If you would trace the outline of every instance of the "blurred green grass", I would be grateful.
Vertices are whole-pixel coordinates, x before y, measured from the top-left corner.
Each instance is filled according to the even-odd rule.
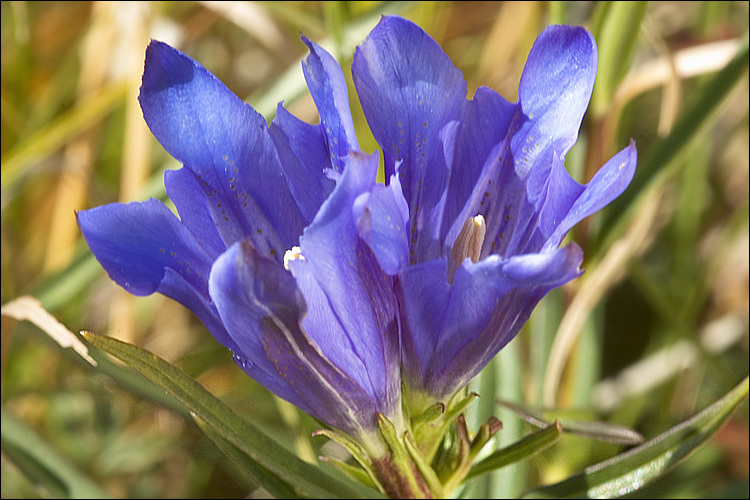
[[[235,2],[231,13],[222,2],[2,2],[2,68],[0,128],[2,167],[2,304],[24,294],[34,294],[70,330],[90,329],[136,343],[181,366],[214,393],[308,460],[324,452],[322,438],[310,439],[317,422],[276,399],[244,375],[190,313],[164,297],[133,298],[117,288],[93,260],[77,230],[73,211],[109,202],[163,197],[163,170],[178,166],[148,133],[136,100],[148,37],[166,40],[195,58],[270,119],[278,100],[306,121],[318,121],[314,105],[306,93],[299,62],[306,54],[298,32],[324,43],[338,57],[348,78],[352,51],[384,12],[396,12],[418,23],[439,42],[468,80],[470,96],[478,85],[488,85],[513,101],[527,51],[546,23],[582,24],[595,32],[600,50],[600,75],[578,143],[565,164],[581,183],[632,136],[637,142],[641,164],[670,138],[681,141],[678,154],[650,163],[627,200],[579,225],[572,236],[586,251],[586,276],[544,299],[525,331],[485,370],[474,386],[483,396],[473,410],[477,421],[492,412],[506,423],[498,441],[505,444],[528,430],[518,419],[495,406],[493,396],[531,405],[588,410],[592,416],[636,428],[649,439],[717,400],[748,373],[748,63],[726,95],[697,116],[700,127],[688,139],[675,134],[685,113],[708,96],[712,82],[748,31],[748,2],[653,2],[628,6],[606,2]],[[87,366],[27,322],[13,327],[4,319],[2,333],[2,408],[39,436],[59,458],[113,497],[245,497],[256,489],[191,421],[158,401],[133,394],[131,385]],[[636,494],[645,497],[748,497],[748,412],[746,403],[712,441],[670,474]],[[519,495],[533,485],[553,482],[620,451],[620,447],[566,435],[557,445],[532,460],[471,481],[468,497]],[[3,497],[57,496],[32,481],[3,452],[0,488]],[[353,106],[355,125],[364,150],[376,148],[358,104]],[[704,57],[687,57],[700,48]]]

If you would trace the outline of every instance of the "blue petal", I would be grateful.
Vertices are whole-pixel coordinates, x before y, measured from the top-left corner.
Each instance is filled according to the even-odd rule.
[[[553,149],[563,157],[576,141],[581,122],[589,102],[597,70],[597,51],[593,36],[585,28],[570,26],[549,26],[539,35],[530,52],[520,81],[518,102],[522,113],[529,121],[515,124],[520,129],[514,132],[515,138],[512,146],[521,172],[525,158],[548,158]]]
[[[389,185],[375,185],[371,194],[361,196],[355,201],[354,214],[357,224],[359,235],[367,244],[376,257],[381,268],[389,275],[396,275],[401,268],[409,265],[408,214],[408,207],[402,193],[400,184],[397,175],[392,175]]]
[[[191,285],[198,290],[207,292],[207,283],[211,262],[210,257],[176,216],[160,201],[152,199],[145,202],[124,204],[115,203],[77,212],[78,224],[92,251],[113,280],[135,295],[148,295],[156,291],[164,276],[165,269],[170,268],[185,276]]]
[[[621,194],[629,184],[633,178],[637,161],[637,153],[635,142],[631,140],[629,145],[614,156],[603,166],[599,170],[585,187],[585,189],[576,200],[548,240],[548,245],[557,246],[571,228],[584,218],[602,209]]]
[[[451,166],[445,211],[443,218],[441,240],[443,240],[472,193],[482,170],[493,148],[505,138],[516,108],[515,104],[510,103],[494,91],[486,87],[479,87],[476,92],[473,99],[468,102],[461,124],[460,135],[456,142],[456,148]]]
[[[242,350],[241,363],[246,372],[274,393],[298,406],[329,425],[345,431],[356,433],[365,427],[372,429],[376,425],[374,419],[376,408],[368,393],[323,355],[319,346],[299,327],[306,312],[305,302],[292,276],[279,264],[260,255],[248,240],[234,245],[216,261],[212,271],[210,283],[211,295],[229,332]]]
[[[212,216],[226,246],[249,235],[260,252],[278,256],[296,242],[304,224],[288,187],[263,117],[241,101],[214,76],[198,63],[164,43],[152,41],[147,50],[145,67],[139,100],[147,123],[155,136],[165,149],[194,173],[209,201]]]
[[[291,260],[288,264],[307,302],[309,313],[303,323],[303,327],[325,355],[385,407],[390,407],[398,393],[398,308],[392,293],[393,278],[385,274],[378,265],[376,258],[358,234],[354,208],[355,201],[374,187],[377,170],[377,157],[351,152],[343,175],[332,195],[321,208],[312,225],[306,229],[300,241],[302,259]]]
[[[78,224],[91,250],[111,278],[130,293],[141,296],[159,292],[181,303],[194,312],[219,342],[233,350],[234,344],[218,319],[218,314],[210,299],[208,292],[208,282],[212,259],[206,249],[166,206],[156,200],[152,199],[142,203],[111,204],[77,212]]]
[[[541,231],[545,237],[553,233],[585,188],[570,177],[558,155],[553,154],[553,161],[552,170],[544,181],[544,186],[540,189],[543,191],[538,224]]]
[[[405,330],[403,350],[405,375],[409,384],[423,389],[438,399],[448,397],[468,383],[495,354],[517,334],[540,299],[550,290],[563,284],[580,275],[579,266],[582,260],[582,251],[575,245],[539,254],[529,254],[506,259],[494,255],[474,264],[468,258],[456,272],[453,285],[447,284],[445,259],[439,259],[406,268],[399,275],[399,292],[403,309]]]
[[[537,206],[528,199],[526,177],[520,177],[514,167],[513,156],[507,139],[495,147],[489,156],[471,196],[446,236],[446,247],[451,248],[466,220],[477,215],[483,215],[486,225],[486,232],[480,260],[491,254],[497,254],[507,257],[539,250],[544,242],[535,236],[538,219]]]
[[[269,129],[277,149],[282,167],[289,182],[290,189],[306,226],[310,223],[322,204],[334,188],[335,184],[326,174],[332,166],[325,133],[322,125],[311,125],[300,120],[289,113],[280,103],[277,109],[277,114]]]
[[[446,129],[447,125],[460,119],[465,111],[467,87],[462,75],[434,40],[415,24],[399,17],[385,16],[355,52],[352,73],[363,110],[374,136],[383,149],[386,179],[394,174],[393,166],[400,161],[399,177],[410,211],[412,247],[423,248],[416,253],[423,259],[431,258],[426,252],[436,253],[442,218],[442,212],[438,206],[443,203],[448,180],[448,167],[445,154],[454,147],[457,128]]]
[[[193,173],[188,168],[184,167],[178,170],[169,170],[165,172],[165,185],[167,194],[174,204],[183,223],[193,235],[197,241],[200,241],[208,253],[209,257],[213,260],[226,250],[225,246],[218,231],[210,210],[210,205]]]
[[[332,166],[338,173],[343,171],[345,159],[350,150],[359,150],[349,106],[347,86],[342,70],[334,58],[318,45],[313,42],[306,37],[302,36],[302,41],[310,48],[310,53],[303,62],[303,70],[308,87],[319,111],[322,127],[325,132],[330,153]]]

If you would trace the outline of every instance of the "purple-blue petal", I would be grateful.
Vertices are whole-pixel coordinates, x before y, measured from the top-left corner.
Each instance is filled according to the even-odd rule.
[[[518,157],[525,156],[545,157],[552,148],[563,157],[576,141],[582,119],[588,105],[596,76],[598,56],[593,36],[582,27],[570,26],[549,26],[537,38],[528,56],[519,85],[518,102],[523,113],[530,121],[516,133],[515,149]],[[529,154],[520,156],[522,146],[528,139]],[[537,141],[541,143],[539,147],[532,147]]]
[[[176,207],[180,218],[184,225],[203,246],[207,251],[212,261],[226,250],[211,213],[210,207],[202,189],[195,176],[186,166],[178,170],[166,170],[165,175],[165,185],[167,194]]]
[[[305,301],[293,276],[279,264],[259,254],[248,240],[234,245],[217,260],[212,271],[210,284],[211,295],[230,334],[241,349],[242,357],[238,360],[248,374],[274,393],[298,406],[327,424],[347,432],[357,432],[364,428],[375,428],[374,413],[378,411],[371,395],[347,375],[345,370],[333,364],[322,352],[321,347],[300,327],[307,312]]]
[[[492,256],[476,263],[466,260],[456,272],[453,285],[447,285],[445,260],[438,259],[403,269],[399,276],[399,289],[406,331],[403,350],[405,375],[411,385],[421,387],[438,399],[451,396],[454,392],[467,384],[495,354],[517,334],[540,299],[549,291],[580,275],[581,251],[575,244],[541,254],[522,255],[508,259]]]
[[[538,227],[545,238],[553,233],[585,188],[578,183],[570,176],[558,155],[552,154],[553,164],[548,176],[540,182],[544,185],[534,189],[539,191],[540,205],[537,209],[539,213]]]
[[[266,338],[284,334],[285,321],[290,321],[293,326],[304,312],[304,305],[293,279],[279,264],[259,254],[248,240],[232,245],[214,264],[209,285],[211,294],[224,325],[238,347],[234,359],[250,376],[275,394],[312,413],[312,409],[277,369],[275,362],[281,354],[267,350]]]
[[[343,172],[346,157],[350,150],[359,150],[349,106],[347,86],[342,70],[336,60],[321,47],[302,35],[302,41],[310,48],[310,53],[303,62],[303,71],[308,86],[319,113],[322,127],[325,132],[333,169],[338,172]]]
[[[310,223],[322,204],[334,188],[335,182],[325,173],[333,168],[323,125],[311,125],[300,120],[288,112],[280,103],[277,108],[277,114],[269,128],[270,133],[276,146],[281,165],[287,178],[292,195],[306,225]]]
[[[226,246],[249,236],[260,251],[277,257],[296,242],[304,224],[292,197],[263,117],[238,98],[213,75],[195,61],[164,43],[153,40],[147,49],[145,67],[139,99],[147,123],[155,136],[168,152],[193,172],[209,202],[211,213]]]
[[[563,215],[564,217],[548,240],[548,245],[557,246],[562,240],[570,229],[583,219],[603,208],[619,196],[627,187],[634,176],[637,160],[637,153],[635,142],[631,140],[629,145],[614,156],[603,166],[598,170],[569,210]]]
[[[218,314],[209,296],[208,283],[212,261],[209,251],[164,204],[154,199],[145,202],[124,204],[116,203],[77,212],[78,224],[92,252],[111,278],[130,293],[141,296],[159,292],[181,303],[194,312],[219,342],[233,350],[234,346],[218,318]]]
[[[377,156],[353,152],[349,156],[345,170],[333,193],[324,204],[314,221],[305,231],[300,241],[301,257],[288,263],[307,302],[309,314],[303,322],[303,327],[328,358],[343,370],[378,401],[391,403],[398,392],[398,308],[392,293],[393,278],[382,271],[369,247],[359,238],[354,206],[357,199],[371,190],[374,185],[377,172]]]
[[[471,195],[483,168],[493,148],[505,138],[515,111],[516,105],[507,101],[493,90],[486,87],[479,87],[472,100],[468,101],[461,123],[460,134],[456,142],[447,190],[442,226],[441,240],[443,240]]]
[[[383,150],[387,178],[391,177],[395,163],[401,162],[398,172],[402,188],[410,210],[410,241],[424,250],[416,252],[436,254],[442,215],[439,209],[434,211],[444,196],[449,174],[445,154],[453,148],[457,129],[446,130],[446,126],[462,117],[466,103],[467,86],[462,75],[435,41],[414,23],[395,16],[384,16],[367,38],[356,50],[352,67],[352,73],[363,110],[374,136]],[[432,257],[424,254],[423,259]]]
[[[152,199],[144,202],[127,204],[115,203],[77,212],[78,224],[90,248],[111,278],[131,293],[142,296],[151,294],[157,290],[164,276],[165,269],[170,268],[183,275],[194,288],[207,292],[207,282],[210,270],[211,260],[208,254],[194,238],[192,234],[168,208],[158,200]]]
[[[408,207],[402,193],[398,176],[394,175],[387,186],[379,185],[374,186],[372,193],[361,196],[354,203],[354,214],[357,224],[359,235],[367,244],[376,257],[381,268],[389,275],[396,275],[401,268],[409,265],[408,214]]]

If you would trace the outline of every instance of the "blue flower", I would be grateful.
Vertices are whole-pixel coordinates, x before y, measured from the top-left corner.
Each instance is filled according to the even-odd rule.
[[[585,186],[572,180],[562,162],[575,141],[589,101],[597,69],[597,53],[593,36],[581,27],[550,26],[538,37],[528,57],[519,86],[517,103],[510,103],[489,88],[480,87],[468,101],[466,81],[437,43],[415,24],[397,17],[385,17],[355,53],[352,74],[366,119],[383,152],[388,186],[378,186],[357,205],[360,230],[386,272],[394,276],[402,322],[402,355],[405,398],[413,413],[436,401],[445,401],[462,388],[517,334],[542,296],[581,274],[582,250],[574,243],[560,248],[564,236],[576,223],[607,205],[627,187],[634,173],[637,155],[633,142],[607,162]]]
[[[386,16],[355,52],[352,74],[367,121],[383,152],[387,185],[376,185],[377,156],[360,153],[353,127],[344,77],[336,61],[320,47],[303,37],[310,50],[302,69],[321,118],[319,126],[302,123],[280,104],[271,126],[198,63],[162,42],[152,42],[147,50],[140,100],[146,122],[165,149],[185,166],[165,174],[167,193],[177,208],[179,218],[158,200],[127,204],[113,204],[78,212],[78,221],[87,242],[111,278],[133,294],[163,293],[190,308],[252,378],[327,424],[367,443],[377,427],[376,413],[384,414],[402,431],[402,385],[410,416],[436,401],[446,401],[464,387],[496,353],[516,335],[544,294],[581,274],[582,251],[574,244],[559,246],[574,224],[605,206],[625,189],[635,172],[636,152],[633,142],[604,165],[586,186],[572,180],[562,162],[575,141],[594,83],[597,55],[593,37],[581,27],[549,26],[535,42],[522,75],[517,104],[482,86],[469,101],[466,82],[437,44],[421,28],[399,17]]]
[[[154,41],[148,46],[139,100],[148,126],[165,149],[183,164],[183,169],[165,172],[166,189],[179,214],[179,218],[157,199],[127,204],[116,203],[78,212],[78,224],[92,251],[112,279],[136,296],[159,292],[189,307],[218,341],[231,350],[238,365],[259,383],[332,427],[363,439],[377,428],[376,412],[398,421],[401,410],[398,306],[393,289],[395,277],[382,272],[372,251],[359,236],[353,208],[357,199],[374,188],[379,159],[359,152],[351,118],[344,75],[335,60],[319,46],[303,37],[310,50],[302,68],[322,120],[319,125],[309,125],[294,117],[280,105],[271,126],[200,64],[164,43]]]

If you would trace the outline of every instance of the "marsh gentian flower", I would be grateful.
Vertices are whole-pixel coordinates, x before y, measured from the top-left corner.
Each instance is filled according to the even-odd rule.
[[[136,296],[160,292],[189,307],[219,341],[233,352],[236,361],[255,381],[329,425],[367,442],[377,427],[377,411],[397,421],[401,411],[400,394],[398,308],[392,291],[394,278],[382,272],[370,248],[359,238],[353,208],[356,198],[374,188],[379,159],[358,152],[343,74],[334,59],[315,43],[303,38],[310,50],[302,68],[321,117],[320,125],[309,125],[290,115],[280,103],[276,119],[268,128],[264,118],[237,97],[200,64],[164,43],[154,41],[148,46],[139,100],[148,126],[166,150],[183,164],[183,169],[165,172],[166,191],[178,210],[179,218],[158,200],[126,204],[116,203],[78,212],[78,223],[93,253],[114,281]]]
[[[91,249],[113,280],[135,295],[162,293],[188,306],[249,375],[270,390],[364,445],[364,457],[352,451],[382,491],[392,496],[440,495],[443,487],[429,465],[446,428],[456,419],[456,449],[480,448],[498,427],[489,421],[473,442],[457,419],[462,403],[442,414],[441,403],[448,403],[519,330],[543,295],[581,274],[582,251],[575,243],[559,247],[567,232],[580,220],[604,207],[624,190],[633,176],[637,153],[633,143],[609,160],[585,186],[572,180],[562,162],[576,140],[596,74],[597,54],[593,37],[581,27],[551,26],[540,35],[530,53],[519,85],[518,102],[511,103],[484,86],[468,101],[466,81],[439,46],[421,28],[399,17],[386,15],[356,51],[351,72],[368,122],[383,152],[387,185],[376,185],[377,157],[360,152],[354,132],[343,73],[331,56],[303,36],[311,52],[302,67],[322,123],[306,125],[280,106],[271,125],[196,62],[160,41],[148,47],[140,100],[146,122],[165,149],[185,166],[165,174],[167,193],[177,208],[179,219],[160,201],[108,205],[77,213],[79,225]],[[456,485],[468,471],[465,463],[439,465]]]
[[[585,186],[572,180],[562,163],[575,140],[594,85],[598,57],[593,36],[581,27],[550,26],[538,37],[527,59],[518,90],[518,102],[510,103],[489,88],[480,87],[468,101],[466,81],[439,46],[419,26],[397,17],[385,17],[355,53],[352,74],[367,121],[383,151],[388,187],[381,186],[357,205],[361,233],[376,254],[384,270],[397,277],[397,290],[402,318],[402,350],[405,397],[413,415],[436,401],[446,401],[469,382],[519,331],[542,296],[581,274],[582,251],[575,243],[559,248],[566,233],[579,221],[604,207],[624,190],[635,172],[636,150],[633,142],[607,162]]]

